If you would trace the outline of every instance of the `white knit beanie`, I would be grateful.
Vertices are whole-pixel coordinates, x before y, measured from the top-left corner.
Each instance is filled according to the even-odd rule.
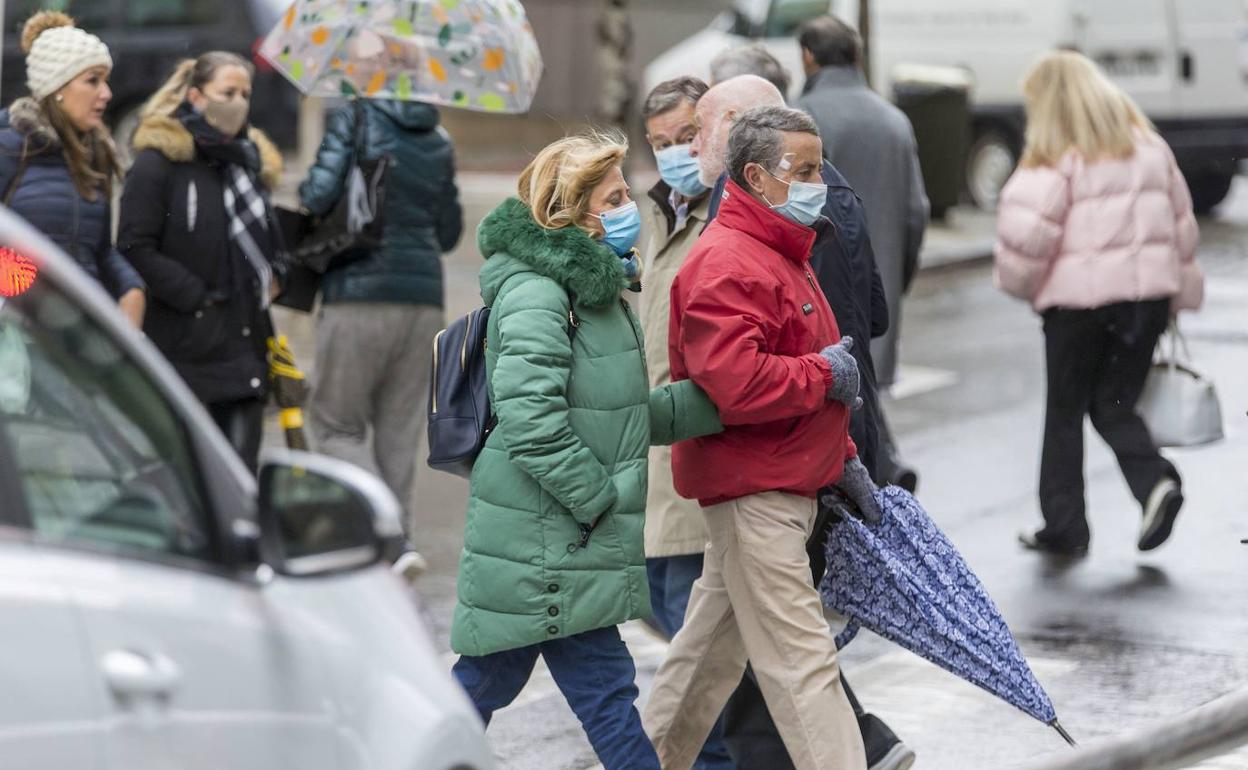
[[[56,12],[39,12],[27,21],[23,31],[22,46],[26,53],[27,85],[33,97],[38,101],[42,101],[79,75],[92,67],[103,66],[111,69],[113,64],[108,48],[98,37],[73,26],[73,20],[64,14]]]

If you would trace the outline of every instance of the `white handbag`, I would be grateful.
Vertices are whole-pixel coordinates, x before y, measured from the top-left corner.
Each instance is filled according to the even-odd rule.
[[[1201,445],[1221,440],[1224,436],[1221,408],[1214,384],[1190,367],[1191,356],[1186,343],[1175,325],[1166,333],[1170,340],[1169,357],[1163,351],[1151,368],[1137,410],[1145,422],[1156,445],[1160,447],[1184,447]],[[1184,355],[1181,361],[1178,353],[1181,342]]]

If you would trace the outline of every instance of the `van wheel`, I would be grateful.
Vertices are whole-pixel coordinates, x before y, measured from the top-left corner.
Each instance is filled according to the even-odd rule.
[[[1234,174],[1229,172],[1204,170],[1193,172],[1185,172],[1185,177],[1192,197],[1194,213],[1201,215],[1207,214],[1215,207],[1224,200],[1230,189]]]
[[[123,171],[128,171],[133,161],[132,141],[141,119],[141,104],[123,110],[113,128],[112,134],[117,153],[117,157]]]
[[[1017,164],[1018,156],[1015,144],[1005,133],[995,127],[979,132],[972,144],[967,157],[966,176],[966,188],[972,202],[979,208],[986,211],[995,210],[1001,191]]]

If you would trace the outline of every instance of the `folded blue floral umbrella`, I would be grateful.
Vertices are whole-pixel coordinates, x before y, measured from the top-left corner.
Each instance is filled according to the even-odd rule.
[[[848,618],[849,626],[837,637],[837,646],[844,647],[862,626],[987,691],[1057,730],[1070,745],[1075,742],[1059,723],[1052,702],[1031,671],[1015,639],[991,598],[965,561],[912,495],[897,487],[889,487],[876,494],[883,515],[879,524],[869,524],[853,516],[845,516],[832,527],[827,547],[828,565],[820,589],[825,604]]]

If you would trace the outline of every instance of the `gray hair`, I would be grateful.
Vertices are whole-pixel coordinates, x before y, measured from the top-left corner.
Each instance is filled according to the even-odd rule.
[[[843,21],[831,15],[824,15],[811,20],[802,26],[798,38],[799,45],[810,53],[817,65],[821,67],[836,66],[856,66],[860,64],[862,56],[862,41],[858,32]]]
[[[710,87],[705,82],[698,78],[690,76],[684,76],[661,82],[651,91],[645,100],[642,110],[643,121],[667,112],[685,102],[696,104]]]
[[[781,93],[787,97],[790,81],[790,75],[775,57],[759,43],[753,43],[723,51],[712,60],[710,65],[712,82],[718,84],[737,76],[749,74],[761,77],[772,83]]]
[[[732,129],[729,137],[727,157],[727,165],[730,178],[743,188],[748,187],[743,172],[748,163],[758,163],[769,171],[775,171],[783,156],[783,133],[804,133],[819,136],[818,129],[813,119],[805,112],[787,107],[755,107],[742,115]]]

